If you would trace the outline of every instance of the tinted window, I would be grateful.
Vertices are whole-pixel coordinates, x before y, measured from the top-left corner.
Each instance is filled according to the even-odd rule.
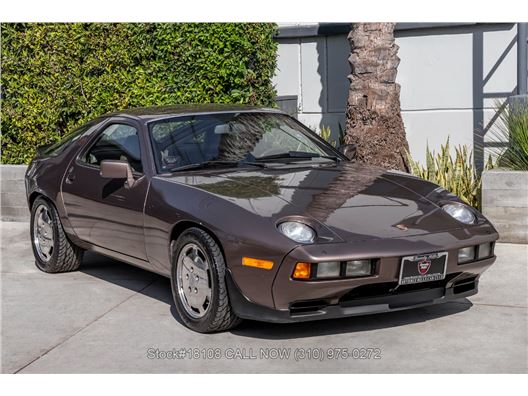
[[[323,156],[328,155],[335,155],[334,151],[319,141],[305,128],[286,115],[271,113],[245,113],[223,113],[180,117],[175,119],[159,121],[150,125],[150,134],[154,150],[154,154],[159,172],[167,171],[183,166],[206,161],[232,161],[257,160],[264,157],[278,155],[289,152],[300,152]]]
[[[58,155],[61,153],[89,130],[97,124],[96,120],[91,122],[86,124],[76,129],[67,135],[60,141],[47,148],[44,152],[45,155],[54,156]]]
[[[133,170],[142,173],[143,170],[141,162],[139,138],[137,129],[131,126],[123,124],[112,124],[103,131],[96,141],[86,153],[83,157],[82,160],[89,164],[96,166],[100,165],[101,161],[106,160],[117,160],[128,161]]]

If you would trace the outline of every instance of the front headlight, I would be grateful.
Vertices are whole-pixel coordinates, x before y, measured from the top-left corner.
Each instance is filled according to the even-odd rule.
[[[443,210],[457,220],[465,224],[473,224],[476,222],[476,218],[471,209],[465,205],[461,203],[450,203],[442,206]]]
[[[299,222],[291,221],[287,221],[278,225],[279,230],[282,234],[295,241],[301,243],[310,243],[314,241],[316,233],[312,228],[305,224]]]

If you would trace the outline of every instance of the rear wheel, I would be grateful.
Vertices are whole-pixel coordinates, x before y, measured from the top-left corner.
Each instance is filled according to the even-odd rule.
[[[202,333],[218,332],[229,329],[237,325],[241,321],[233,312],[230,305],[225,280],[225,262],[219,246],[209,234],[198,228],[189,228],[171,245],[172,251],[172,268],[171,285],[176,308],[182,320],[189,328]]]
[[[52,273],[65,272],[77,270],[82,260],[83,250],[72,243],[65,234],[56,209],[53,204],[39,196],[32,205],[31,218],[31,226],[30,231],[32,244],[36,265],[39,269],[45,272]]]

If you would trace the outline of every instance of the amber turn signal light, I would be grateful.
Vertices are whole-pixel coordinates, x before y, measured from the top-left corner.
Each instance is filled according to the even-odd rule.
[[[273,262],[271,261],[258,259],[247,257],[243,257],[242,261],[242,265],[244,266],[248,266],[258,268],[269,270],[273,269]]]
[[[311,275],[311,265],[310,263],[298,262],[295,266],[293,274],[293,278],[296,279],[310,279]]]

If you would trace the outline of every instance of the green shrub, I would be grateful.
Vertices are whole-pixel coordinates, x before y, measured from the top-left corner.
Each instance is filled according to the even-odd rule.
[[[426,151],[426,166],[424,167],[409,155],[408,158],[412,174],[437,184],[449,191],[457,195],[468,204],[480,210],[481,202],[481,177],[474,166],[472,156],[472,152],[465,146],[459,146],[455,148],[455,157],[453,158],[450,152],[449,137],[446,144],[441,146],[440,153],[431,152],[427,146]],[[492,165],[491,160],[487,164],[486,168],[490,168]]]
[[[272,38],[277,26],[265,23],[243,23],[121,24],[78,23],[74,24],[1,24],[2,85],[1,90],[2,163],[28,163],[38,146],[56,141],[73,128],[98,115],[125,108],[180,103],[242,103],[267,106],[274,106],[275,92],[271,82],[276,63],[276,44]]]

